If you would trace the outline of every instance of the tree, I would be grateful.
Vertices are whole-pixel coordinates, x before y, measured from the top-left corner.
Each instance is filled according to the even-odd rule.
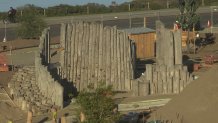
[[[42,30],[46,27],[46,23],[44,21],[39,15],[39,14],[35,9],[31,8],[27,8],[25,11],[25,12],[21,18],[20,16],[19,22],[20,20],[20,25],[17,30],[18,37],[26,39],[34,39],[39,38],[39,37],[41,34]]]
[[[104,84],[100,84],[100,86],[94,90],[92,86],[89,86],[87,91],[81,91],[77,98],[77,102],[81,107],[81,112],[83,112],[85,116],[86,122],[87,123],[114,123],[119,118],[119,114],[118,113],[114,113],[113,110],[116,107],[113,98],[112,100],[112,96],[115,94],[112,91],[112,86],[105,86]]]
[[[182,29],[188,31],[187,40],[187,49],[189,53],[189,34],[191,29],[192,31],[192,28],[196,26],[197,23],[199,23],[200,19],[199,15],[196,14],[196,12],[200,5],[200,0],[178,0],[178,5],[179,5],[178,7],[180,11],[180,15],[178,16],[178,20],[180,24]]]

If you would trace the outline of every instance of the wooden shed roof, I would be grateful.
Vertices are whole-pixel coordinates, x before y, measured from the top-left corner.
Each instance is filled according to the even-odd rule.
[[[155,30],[149,28],[139,27],[135,27],[137,28],[132,28],[124,29],[122,30],[130,34],[139,34],[148,33],[155,32]]]

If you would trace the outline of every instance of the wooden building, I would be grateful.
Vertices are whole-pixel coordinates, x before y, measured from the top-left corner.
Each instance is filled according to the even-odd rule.
[[[155,30],[149,28],[139,27],[138,28],[134,28],[124,29],[124,31],[128,33],[129,38],[135,42],[136,46],[136,58],[139,59],[144,59],[151,58],[155,57],[155,40],[156,34]]]

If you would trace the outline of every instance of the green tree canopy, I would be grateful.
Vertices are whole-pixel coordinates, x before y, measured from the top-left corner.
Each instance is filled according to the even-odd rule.
[[[196,14],[196,12],[200,5],[200,0],[178,0],[178,7],[180,11],[180,15],[178,16],[178,20],[181,25],[183,30],[187,30],[192,29],[192,27],[196,25],[199,21],[200,19],[199,15]]]
[[[39,16],[39,12],[35,9],[31,7],[25,9],[25,13],[23,13],[23,15],[19,18],[20,24],[20,25],[17,29],[17,31],[18,37],[26,39],[40,38],[38,37],[40,36],[42,31],[46,26],[46,24],[43,19]]]

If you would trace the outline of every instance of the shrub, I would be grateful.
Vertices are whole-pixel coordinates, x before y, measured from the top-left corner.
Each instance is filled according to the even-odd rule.
[[[30,11],[23,14],[23,16],[19,18],[20,25],[17,30],[18,37],[25,39],[33,39],[37,38],[38,39],[41,34],[42,30],[46,27],[46,24],[42,18],[37,14],[33,11]]]
[[[80,93],[77,98],[77,102],[81,107],[81,112],[83,112],[85,116],[86,121],[84,122],[89,123],[113,123],[117,121],[119,117],[119,115],[118,113],[114,113],[113,110],[115,108],[115,104],[113,99],[112,98],[113,94],[112,90],[112,86],[106,86],[102,84],[96,89],[92,89],[90,85],[88,89],[89,90],[80,92]]]

